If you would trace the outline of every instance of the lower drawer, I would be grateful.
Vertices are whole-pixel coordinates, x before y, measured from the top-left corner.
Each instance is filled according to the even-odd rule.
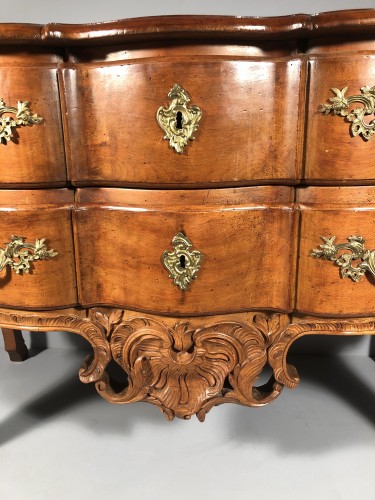
[[[174,315],[191,315],[267,308],[284,311],[293,309],[295,230],[295,214],[292,207],[293,191],[290,187],[265,186],[233,189],[170,191],[99,188],[78,189],[76,202],[75,223],[80,304],[84,306],[109,305]]]
[[[375,187],[310,187],[297,190],[297,201],[301,215],[299,257],[298,262],[297,310],[301,313],[335,316],[373,316],[375,309],[375,220]]]
[[[50,190],[0,190],[0,306],[30,309],[43,309],[68,307],[77,304],[77,298],[75,272],[71,216],[74,194],[66,189],[54,189]]]

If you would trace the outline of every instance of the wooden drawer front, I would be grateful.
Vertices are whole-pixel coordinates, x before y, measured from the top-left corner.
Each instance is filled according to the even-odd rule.
[[[0,170],[0,185],[10,186],[19,184],[28,185],[63,185],[66,180],[66,172],[57,77],[57,68],[45,67],[26,67],[0,66],[0,96],[7,106],[17,107],[18,101],[29,101],[31,112],[42,117],[43,121],[38,124],[17,126],[13,131],[13,137],[9,142],[0,144],[1,155]],[[7,115],[14,118],[15,115]]]
[[[198,58],[193,61],[183,57],[173,61],[162,59],[146,62],[127,62],[123,64],[87,65],[82,64],[63,70],[64,89],[67,117],[68,158],[72,180],[77,183],[102,183],[122,185],[146,184],[180,186],[240,183],[256,184],[260,181],[292,181],[299,176],[297,135],[300,107],[302,62],[298,59],[269,61],[229,60],[222,58]],[[160,106],[169,107],[168,93],[177,82],[189,94],[191,101],[188,106],[196,105],[203,111],[195,141],[189,141],[182,154],[178,154],[163,137],[164,133],[156,121],[156,112]]]
[[[294,213],[290,204],[291,193],[288,187],[255,187],[234,189],[166,192],[123,189],[94,189],[78,190],[78,203],[75,215],[78,252],[79,294],[82,306],[112,305],[168,314],[200,314],[266,308],[286,311],[291,309],[294,271]],[[174,285],[162,261],[164,251],[173,252],[171,241],[180,231],[191,240],[192,250],[198,250],[204,256],[197,276],[184,291]]]
[[[375,86],[375,55],[357,55],[349,54],[344,56],[313,58],[310,62],[310,80],[309,99],[305,178],[309,181],[333,181],[337,182],[364,181],[375,181],[375,168],[373,159],[375,154],[375,137],[371,140],[366,140],[361,136],[353,136],[350,130],[352,124],[347,118],[333,114],[332,110],[327,116],[319,111],[322,104],[333,104],[329,99],[336,97],[335,93],[329,89],[335,88],[341,90],[347,87],[345,97],[361,95],[361,88],[366,86],[371,87]],[[361,103],[356,101],[349,105],[348,111],[363,107]],[[374,118],[374,112],[363,119],[369,124]]]
[[[59,308],[71,306],[77,304],[71,217],[73,194],[67,190],[42,190],[16,191],[2,190],[0,201],[0,212],[1,216],[0,231],[0,262],[3,262],[6,243],[10,243],[12,235],[23,236],[26,243],[35,244],[36,240],[44,239],[48,249],[59,253],[48,260],[36,260],[32,262],[29,274],[25,272],[18,273],[8,265],[0,272],[0,305],[18,308],[35,309]],[[18,258],[14,256],[13,261],[18,262]]]
[[[375,250],[375,188],[357,187],[329,188],[319,187],[309,187],[299,194],[301,218],[298,279],[297,308],[300,312],[323,315],[340,316],[374,315],[375,305],[375,279],[369,271],[361,277],[359,282],[355,282],[349,277],[342,277],[339,264],[321,257],[317,258],[310,255],[312,251],[325,243],[320,236],[328,238],[336,236],[333,244],[349,244],[348,238],[352,236],[361,236],[365,239],[364,248],[370,250]],[[352,256],[352,251],[342,248],[336,255],[346,254]],[[356,267],[363,261],[359,258],[352,261],[352,266]]]

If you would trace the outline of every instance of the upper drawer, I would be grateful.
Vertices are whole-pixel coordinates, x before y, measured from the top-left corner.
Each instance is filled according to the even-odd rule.
[[[80,64],[62,69],[67,122],[66,131],[68,162],[71,180],[78,184],[137,185],[168,186],[189,186],[249,184],[281,181],[289,184],[299,177],[299,139],[302,91],[304,87],[303,64],[300,59],[249,60],[244,58],[200,57],[194,59],[190,57],[150,59],[113,64]],[[186,107],[198,106],[202,112],[194,142],[189,140],[182,153],[177,153],[163,137],[164,133],[158,124],[156,114],[160,107],[168,108],[172,102],[167,96],[175,84],[179,84],[191,98]],[[182,124],[171,120],[177,128],[185,124],[186,117],[182,116]]]
[[[375,110],[375,93],[362,88],[375,86],[375,55],[364,54],[360,55],[347,54],[331,56],[318,56],[310,60],[310,79],[305,178],[309,181],[358,182],[373,182],[375,178],[374,156],[375,152],[375,137],[371,140],[371,130],[375,132],[374,114]],[[363,121],[368,125],[372,120],[372,128],[368,129],[361,127],[361,110],[364,106],[370,112],[363,116]],[[327,114],[323,113],[322,105],[334,106],[336,111],[326,106],[325,109]],[[362,130],[369,130],[367,139],[362,132]]]
[[[0,99],[4,99],[0,106],[0,148],[1,152],[0,173],[0,185],[11,186],[20,184],[34,186],[55,185],[63,185],[66,180],[66,170],[63,141],[56,67],[45,65],[39,67],[27,66],[15,66],[5,65],[0,67]],[[26,109],[30,110],[32,115],[37,115],[43,119],[39,123],[34,123],[13,125],[23,116],[17,116],[18,106],[18,101],[29,103]],[[7,110],[3,113],[5,106],[15,108],[14,112]],[[14,136],[8,141],[4,138],[10,133]]]

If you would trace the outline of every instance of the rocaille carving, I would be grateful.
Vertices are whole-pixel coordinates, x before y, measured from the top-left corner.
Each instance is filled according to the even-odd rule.
[[[23,273],[29,273],[32,261],[41,260],[48,260],[58,255],[58,253],[52,249],[48,250],[45,242],[45,238],[40,239],[36,239],[34,244],[26,242],[24,237],[18,236],[12,236],[10,242],[4,244],[6,248],[0,248],[0,272],[7,266],[18,274]]]
[[[289,316],[285,314],[254,313],[245,321],[221,321],[210,323],[204,319],[201,327],[192,327],[190,321],[183,321],[171,327],[165,321],[145,316],[131,316],[121,309],[93,308],[86,311],[79,309],[38,313],[0,309],[0,327],[46,331],[60,330],[78,333],[92,345],[94,355],[87,358],[79,372],[80,380],[85,383],[95,382],[98,393],[109,402],[123,404],[140,401],[148,402],[160,407],[169,420],[175,417],[187,419],[195,413],[202,422],[207,412],[214,406],[226,403],[232,403],[255,407],[263,406],[276,398],[285,386],[291,388],[297,387],[299,380],[296,369],[287,363],[287,355],[292,343],[302,336],[312,334],[335,335],[352,335],[375,334],[375,319],[301,321],[290,324]],[[123,369],[127,377],[127,383],[124,389],[114,390],[106,368],[111,358]],[[256,387],[256,382],[267,362],[273,368],[273,375],[267,383]]]
[[[245,324],[230,321],[213,323],[199,328],[192,328],[187,320],[180,323],[171,328],[152,318],[137,316],[129,319],[121,320],[121,310],[108,315],[101,313],[93,316],[104,328],[109,339],[113,358],[124,370],[128,378],[128,385],[120,392],[114,392],[107,374],[96,384],[98,392],[111,403],[129,403],[139,401],[146,401],[159,406],[169,419],[177,417],[186,419],[195,414],[203,421],[208,410],[216,405],[228,402],[251,406],[261,406],[271,401],[281,392],[282,386],[272,380],[263,387],[255,387],[255,383],[267,360],[267,348],[273,337],[283,330],[288,319],[286,315],[275,314],[271,316],[261,313],[254,315],[253,322]]]
[[[365,120],[365,116],[374,115],[375,113],[375,86],[371,87],[365,86],[361,88],[361,94],[348,97],[344,95],[349,87],[344,87],[343,89],[331,88],[331,91],[336,95],[328,100],[333,104],[321,104],[320,112],[327,115],[332,112],[335,115],[343,116],[347,121],[351,122],[350,130],[353,136],[361,136],[364,140],[368,141],[372,139],[375,133],[375,119],[371,120],[368,124]],[[354,108],[350,111],[349,106],[354,102],[360,103],[364,106]]]
[[[13,328],[21,330],[26,329],[37,331],[64,331],[77,333],[87,340],[91,345],[93,349],[93,355],[89,355],[84,362],[79,372],[79,377],[82,383],[90,383],[101,379],[106,368],[111,358],[110,347],[106,338],[98,324],[89,317],[80,315],[73,310],[65,311],[57,311],[53,314],[49,313],[32,313],[24,311],[9,311],[2,309],[0,312],[0,327]]]
[[[156,117],[158,123],[165,134],[163,138],[169,140],[170,145],[178,153],[182,153],[189,140],[192,141],[196,138],[193,135],[198,128],[198,124],[203,113],[199,107],[194,105],[189,107],[187,106],[190,101],[190,98],[186,91],[179,85],[175,84],[168,95],[171,102],[168,108],[160,107],[157,112]]]
[[[10,141],[13,136],[13,129],[18,126],[38,124],[42,122],[43,118],[36,114],[33,115],[29,107],[30,102],[26,101],[18,101],[17,107],[7,106],[2,98],[0,98],[0,143],[5,144]],[[15,115],[14,117],[8,115]]]
[[[182,290],[186,291],[189,285],[193,279],[196,279],[203,257],[203,255],[197,250],[190,250],[192,244],[188,237],[180,232],[172,239],[172,244],[175,249],[171,252],[165,251],[162,256],[162,260],[164,265],[169,272],[169,277],[173,279],[173,283]]]
[[[359,236],[352,236],[348,237],[348,243],[335,244],[336,236],[320,238],[325,242],[317,248],[312,250],[310,255],[316,258],[320,258],[334,262],[340,269],[341,278],[351,278],[354,282],[358,282],[365,273],[368,272],[375,276],[375,250],[366,250],[364,246],[365,241],[363,237]],[[351,264],[355,261],[362,261],[355,266]],[[348,250],[352,253],[343,253],[342,250]]]
[[[285,329],[277,332],[268,350],[268,363],[272,368],[276,381],[288,388],[295,388],[299,382],[299,377],[296,368],[292,365],[287,363],[287,354],[292,344],[298,339],[306,335],[352,335],[375,334],[375,323],[374,319],[357,319],[354,321],[338,320],[329,320],[303,321],[299,323],[291,324],[287,325]]]

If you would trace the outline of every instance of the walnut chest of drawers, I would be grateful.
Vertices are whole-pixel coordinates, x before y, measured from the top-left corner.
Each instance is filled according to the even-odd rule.
[[[198,416],[202,421],[211,407],[227,402],[259,407],[277,398],[284,386],[291,388],[298,384],[298,373],[286,360],[289,346],[302,335],[358,335],[375,333],[375,16],[374,9],[266,19],[182,16],[134,19],[90,25],[0,25],[0,324],[11,360],[23,360],[27,354],[20,330],[49,331],[59,330],[77,333],[90,343],[94,352],[78,372],[83,383],[94,382],[100,395],[114,404],[147,401],[159,406],[168,418]],[[114,381],[108,368],[115,362],[123,369],[124,382]],[[256,382],[267,364],[272,368],[272,377],[264,386]]]

